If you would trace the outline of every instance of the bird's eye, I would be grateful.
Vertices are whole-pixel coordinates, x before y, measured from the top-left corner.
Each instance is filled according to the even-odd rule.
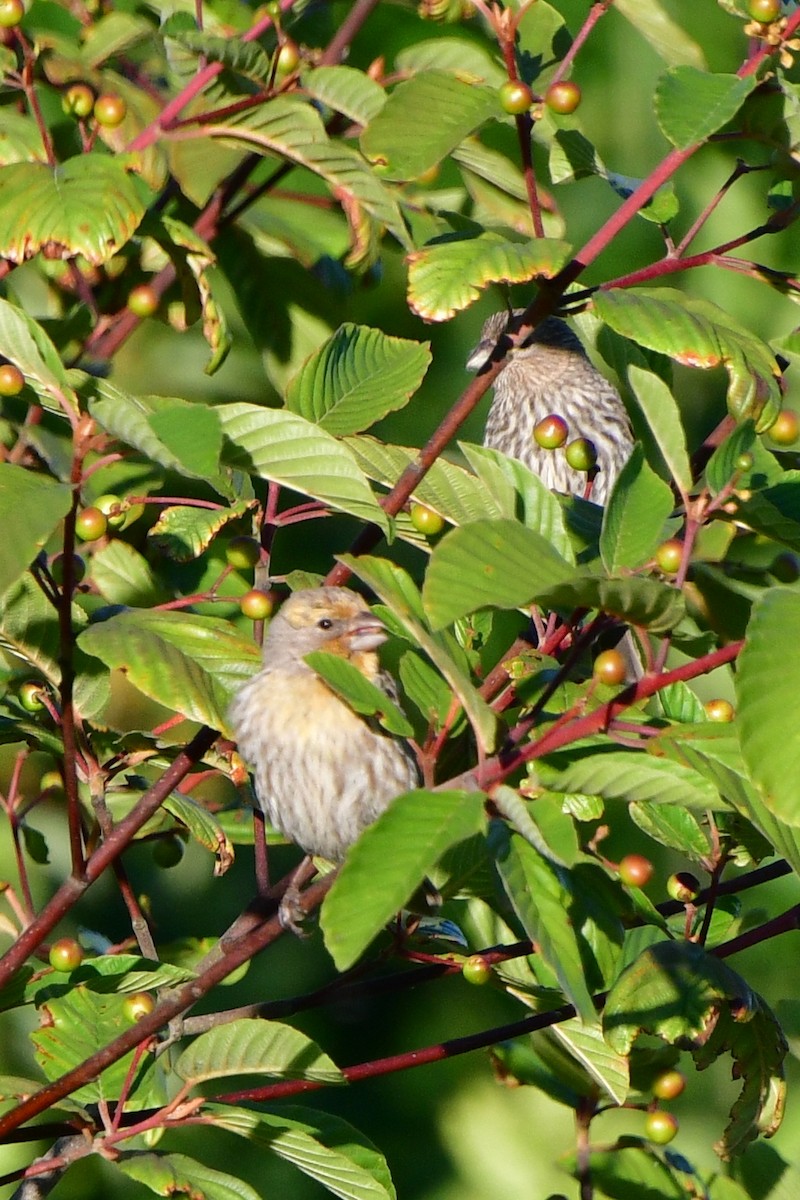
[[[323,630],[327,630],[332,629],[333,623],[332,619],[328,618],[321,618],[317,623],[318,628]]]

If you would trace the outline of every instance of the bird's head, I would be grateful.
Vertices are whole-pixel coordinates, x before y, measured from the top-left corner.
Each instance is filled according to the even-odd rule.
[[[312,651],[321,650],[352,660],[358,665],[363,656],[374,652],[388,637],[383,622],[371,612],[363,598],[351,589],[335,587],[322,587],[296,591],[284,603],[272,621],[264,645],[264,662],[274,668],[300,662]]]
[[[562,319],[549,316],[517,347],[510,352],[512,357],[534,355],[539,347],[576,352],[583,355],[584,351],[580,341]],[[474,371],[480,371],[489,360],[498,342],[512,332],[515,324],[523,313],[524,309],[516,309],[512,312],[502,311],[492,314],[483,325],[479,341],[470,353],[466,363],[467,368]],[[509,349],[508,342],[504,348]]]

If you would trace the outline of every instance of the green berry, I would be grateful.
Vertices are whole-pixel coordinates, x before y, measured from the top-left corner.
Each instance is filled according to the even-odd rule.
[[[493,974],[492,968],[483,956],[476,954],[466,959],[462,966],[462,974],[465,980],[471,984],[477,986],[482,986],[489,982]]]
[[[55,970],[63,972],[71,972],[79,966],[84,956],[82,949],[74,938],[64,937],[53,943],[50,948],[49,957],[50,966]]]
[[[150,284],[140,284],[133,288],[127,297],[127,307],[129,311],[139,318],[144,318],[152,316],[157,312],[159,305],[159,296]]]
[[[261,549],[259,542],[251,536],[242,535],[234,538],[228,543],[225,549],[226,562],[236,569],[244,570],[251,569],[260,561]]]
[[[296,70],[300,61],[300,55],[297,45],[292,41],[287,39],[281,46],[277,54],[276,67],[277,74],[280,76],[287,75]]]
[[[572,81],[561,81],[550,85],[545,94],[545,104],[553,111],[562,115],[568,115],[575,111],[581,102],[582,95],[580,87]]]
[[[653,874],[653,865],[644,855],[630,854],[623,857],[618,866],[619,877],[623,884],[630,887],[642,888],[649,882]]]
[[[679,872],[670,876],[667,881],[667,893],[673,899],[683,904],[693,903],[699,894],[701,885],[699,880],[692,874],[688,872]]]
[[[781,11],[780,0],[748,0],[747,10],[749,15],[753,20],[763,24],[769,24],[778,19]]]
[[[101,496],[96,499],[93,506],[101,511],[106,517],[108,526],[112,528],[119,528],[125,523],[127,511],[118,495],[109,493]]]
[[[651,1142],[657,1145],[665,1145],[671,1142],[678,1132],[678,1122],[672,1114],[662,1110],[657,1110],[647,1114],[645,1122],[645,1137]]]
[[[778,414],[773,424],[768,431],[768,436],[776,445],[789,446],[796,441],[800,432],[800,422],[796,414],[791,409],[783,409]]]
[[[549,414],[536,424],[533,431],[534,440],[542,449],[553,450],[559,448],[566,442],[568,435],[568,426],[566,421],[556,414]]]
[[[704,704],[704,709],[706,716],[709,721],[720,723],[727,723],[733,721],[735,714],[735,710],[732,704],[728,700],[721,698],[716,698],[709,701]]]
[[[62,97],[62,107],[65,113],[81,118],[88,117],[93,111],[95,100],[94,92],[87,84],[78,83],[70,86]]]
[[[43,711],[46,706],[43,698],[43,694],[45,689],[42,682],[34,680],[27,680],[20,685],[17,694],[22,707],[28,712],[33,713]]]
[[[533,95],[530,88],[521,81],[508,80],[500,88],[498,94],[501,106],[506,113],[513,115],[518,115],[527,111],[533,103]]]
[[[0,364],[0,396],[5,397],[11,397],[20,393],[24,387],[25,381],[23,374],[14,364],[9,363]]]
[[[429,537],[439,534],[444,526],[444,520],[437,512],[420,503],[414,503],[409,511],[412,524],[417,531]]]
[[[98,97],[94,105],[94,117],[98,124],[106,128],[115,128],[120,125],[127,115],[127,105],[125,101],[120,95],[113,93],[107,93]]]
[[[753,455],[749,452],[744,452],[736,458],[734,465],[737,471],[744,473],[746,473],[752,470],[754,463]]]
[[[0,28],[12,28],[18,25],[25,14],[25,7],[21,0],[0,0]]]
[[[596,465],[597,459],[596,449],[593,442],[585,438],[578,438],[567,445],[565,451],[567,463],[575,470],[588,473]]]
[[[671,539],[661,544],[656,551],[655,558],[658,567],[665,575],[675,575],[680,568],[683,557],[683,543],[676,539]]]
[[[155,1000],[149,992],[137,992],[126,996],[123,1003],[123,1014],[128,1021],[133,1024],[152,1012],[155,1006]]]

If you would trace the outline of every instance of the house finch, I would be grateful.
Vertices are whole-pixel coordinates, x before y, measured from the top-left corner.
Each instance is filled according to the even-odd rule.
[[[339,586],[299,590],[287,599],[271,623],[263,647],[263,668],[239,690],[228,713],[242,756],[253,770],[256,797],[269,822],[308,853],[339,862],[364,828],[374,821],[395,797],[417,787],[419,779],[416,761],[406,742],[381,730],[377,723],[356,714],[304,661],[304,656],[317,649],[343,657],[357,667],[364,675],[394,700],[394,679],[381,669],[376,650],[386,639],[385,627],[356,592]]]
[[[618,392],[592,365],[578,339],[563,321],[553,317],[545,319],[519,348],[512,350],[507,364],[494,381],[494,397],[485,428],[484,444],[519,460],[540,477],[550,490],[584,496],[588,474],[569,466],[563,448],[553,450],[541,448],[534,436],[534,427],[548,415],[560,416],[568,426],[567,443],[582,437],[592,442],[596,455],[596,473],[590,494],[593,502],[606,503],[614,483],[633,448],[633,436],[628,416]],[[507,330],[512,317],[508,312],[497,312],[484,323],[480,340],[467,360],[467,367],[478,371],[488,359],[497,342]],[[520,316],[523,310],[517,309],[512,316]]]

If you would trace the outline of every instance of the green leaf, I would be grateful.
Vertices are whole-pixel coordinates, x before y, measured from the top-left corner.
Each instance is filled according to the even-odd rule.
[[[177,1195],[184,1195],[204,1200],[260,1200],[258,1193],[246,1183],[231,1175],[217,1171],[185,1155],[178,1153],[135,1152],[122,1154],[115,1162],[115,1167],[125,1175],[148,1188],[157,1195],[171,1198]]]
[[[632,364],[628,370],[628,378],[636,401],[645,418],[656,443],[679,489],[684,493],[689,493],[693,483],[693,476],[686,445],[686,440],[678,407],[670,390],[664,382],[652,373]]]
[[[627,801],[655,802],[659,804],[674,803],[702,809],[715,809],[720,807],[720,799],[716,786],[697,771],[677,763],[645,753],[630,751],[610,751],[578,757],[562,771],[551,785],[564,792],[584,792]]]
[[[597,609],[628,622],[655,632],[665,632],[675,627],[685,614],[684,598],[677,589],[654,579],[630,576],[615,579],[577,574],[573,579],[537,590],[536,601],[547,607],[570,611],[576,608]]]
[[[323,429],[292,413],[272,410],[245,403],[235,403],[217,407],[224,435],[223,460],[236,468],[285,485],[341,510],[377,524],[385,531],[388,527],[388,521],[350,451]]]
[[[182,1054],[175,1065],[175,1072],[192,1087],[211,1080],[240,1075],[261,1075],[280,1078],[317,1080],[328,1084],[345,1082],[340,1069],[306,1035],[287,1025],[272,1021],[243,1018],[222,1025],[198,1036]]]
[[[724,365],[729,375],[728,410],[738,420],[753,418],[759,431],[768,429],[781,405],[776,363],[770,347],[711,302],[691,297],[670,288],[602,289],[593,296],[593,306],[598,316],[617,332],[646,348],[665,354],[684,365],[704,369]]]
[[[395,56],[395,66],[397,71],[410,74],[435,71],[447,71],[464,81],[484,83],[496,89],[507,79],[506,72],[495,56],[491,55],[484,45],[458,37],[448,37],[444,36],[422,40],[403,47]]]
[[[252,507],[252,502],[243,500],[227,508],[210,509],[190,507],[185,505],[173,506],[163,509],[158,519],[148,532],[148,536],[159,551],[178,562],[189,562],[199,557],[208,547],[216,534],[227,524],[240,518]]]
[[[47,246],[49,257],[74,258],[81,255],[94,265],[101,265],[117,254],[133,235],[144,214],[145,208],[140,191],[121,159],[94,153],[76,156],[55,167],[38,163],[16,163],[0,168],[0,256],[21,264]]]
[[[602,1195],[612,1200],[686,1200],[687,1192],[683,1172],[673,1169],[659,1158],[655,1148],[626,1145],[614,1145],[610,1150],[593,1150],[588,1157],[588,1166],[593,1182]],[[574,1159],[570,1158],[566,1164],[574,1177],[578,1174]]]
[[[439,162],[466,137],[490,118],[501,114],[496,90],[474,83],[468,83],[445,71],[431,70],[419,73],[396,87],[382,108],[361,135],[361,148],[367,159],[380,166],[383,177],[393,180],[414,179]]]
[[[441,628],[457,618],[488,605],[504,608],[516,608],[535,600],[540,591],[547,591],[571,579],[575,572],[573,567],[555,551],[542,535],[514,521],[505,519],[476,521],[448,533],[435,548],[429,564],[423,589],[424,605],[434,628]]]
[[[419,387],[431,361],[429,344],[385,336],[380,330],[345,323],[340,327],[327,342],[312,355],[290,382],[286,396],[286,407],[334,435],[341,436],[360,432],[393,411],[402,408]]]
[[[197,801],[179,792],[172,792],[163,803],[162,807],[172,815],[186,827],[197,842],[213,853],[217,860],[215,867],[215,875],[219,876],[225,873],[234,862],[234,851],[231,841],[217,818]]]
[[[29,116],[16,112],[6,104],[3,115],[3,125],[0,131],[0,167],[17,162],[47,162],[47,153],[43,145],[41,133],[34,120]]]
[[[484,288],[493,283],[522,283],[537,277],[552,278],[569,258],[570,248],[566,242],[546,238],[522,241],[512,240],[495,232],[479,232],[476,226],[476,232],[446,234],[408,256],[408,302],[413,311],[425,321],[443,322],[475,302]]]
[[[227,730],[226,710],[234,691],[258,669],[260,654],[256,646],[233,631],[227,621],[172,611],[144,611],[118,614],[90,627],[78,639],[82,650],[101,659],[108,667],[124,670],[130,682],[144,694],[190,719],[223,731]]]
[[[450,847],[481,831],[485,823],[483,794],[474,792],[416,790],[396,798],[385,812],[365,830],[350,850],[333,886],[323,902],[320,920],[326,946],[340,972],[352,966],[382,928],[407,902],[426,875]],[[374,886],[377,875],[381,880],[379,889]]]
[[[386,189],[359,153],[347,145],[330,139],[319,115],[310,104],[293,97],[277,96],[268,103],[233,115],[226,124],[204,125],[201,130],[202,135],[240,142],[258,152],[278,155],[306,167],[323,178],[335,193],[338,201],[348,200],[365,209],[375,221],[385,226],[403,246],[408,245],[408,235],[397,203],[392,193]]]
[[[737,719],[743,757],[766,805],[782,820],[794,826],[800,825],[800,795],[795,784],[800,764],[800,734],[794,717],[800,677],[800,594],[788,589],[776,588],[768,590],[754,608],[736,675]]]
[[[72,500],[72,490],[68,485],[58,483],[48,477],[9,463],[0,463],[0,522],[7,531],[13,530],[13,536],[5,536],[0,541],[0,594],[5,593],[34,560],[60,521],[69,511]]]
[[[669,141],[680,149],[685,149],[704,141],[733,118],[758,81],[752,74],[742,79],[738,75],[712,74],[689,65],[680,65],[667,69],[659,79],[654,98],[654,111],[660,128]]]
[[[185,471],[197,477],[215,476],[219,471],[219,460],[222,444],[222,434],[216,410],[198,405],[177,404],[160,408],[149,415],[148,421],[156,436],[181,463]]]
[[[53,996],[63,995],[65,982],[71,987],[79,984],[91,992],[102,994],[127,994],[164,987],[172,987],[196,977],[192,971],[132,954],[108,954],[84,959],[76,969],[70,972],[50,971],[35,975],[25,990],[25,1001],[40,1005]]]
[[[34,389],[45,407],[61,412],[78,412],[78,399],[68,381],[68,376],[55,347],[39,324],[19,308],[0,297],[0,342],[4,358],[16,365],[25,377],[26,383]]]
[[[521,834],[513,833],[501,821],[494,821],[490,828],[489,844],[507,895],[526,933],[535,944],[545,963],[554,972],[567,999],[574,1005],[581,1020],[588,1026],[596,1024],[597,1018],[592,998],[587,986],[576,921],[572,912],[573,897],[568,872],[558,867],[542,855]]]
[[[360,1133],[346,1122],[327,1113],[288,1106],[275,1113],[209,1104],[204,1111],[213,1125],[239,1135],[290,1163],[342,1200],[395,1200],[396,1194],[384,1156]]]
[[[118,994],[102,995],[78,984],[61,997],[48,999],[41,1007],[43,1025],[30,1033],[36,1059],[48,1080],[52,1081],[76,1067],[103,1046],[112,1041],[131,1026],[123,1010],[124,998]],[[132,1051],[102,1072],[98,1077],[75,1090],[71,1096],[80,1103],[112,1102],[119,1098],[133,1062]],[[151,1103],[155,1069],[152,1057],[146,1055],[140,1059],[133,1077],[133,1087],[126,1100],[133,1110],[141,1109]]]
[[[182,27],[178,21],[172,21],[162,32],[207,61],[221,63],[235,72],[253,80],[261,87],[270,76],[271,68],[271,58],[258,43],[253,41],[245,42],[240,37],[214,35],[195,28]]]
[[[373,683],[353,664],[337,655],[320,651],[314,651],[304,656],[304,661],[339,695],[357,712],[369,716],[378,716],[381,726],[391,733],[403,737],[413,737],[413,729],[400,708],[381,688]]]
[[[525,526],[540,534],[567,563],[574,564],[574,549],[568,533],[564,507],[542,480],[521,462],[491,448],[459,443],[459,447],[476,473],[498,505],[499,515],[510,518],[519,517]],[[491,515],[484,511],[481,516]]]
[[[600,548],[603,564],[609,572],[638,567],[651,558],[663,537],[664,525],[674,506],[672,491],[655,473],[645,460],[642,446],[637,444],[616,480],[607,506],[604,512]]]
[[[679,851],[697,861],[705,859],[712,853],[708,836],[703,830],[694,815],[682,806],[647,802],[630,802],[628,811],[634,823],[653,839],[663,845]]]
[[[800,470],[785,471],[779,481],[753,494],[748,500],[737,500],[736,518],[754,531],[780,542],[794,550],[800,550]]]
[[[204,372],[210,376],[222,365],[232,345],[232,338],[228,330],[223,308],[215,296],[209,271],[216,263],[216,257],[210,247],[191,227],[173,218],[163,216],[160,221],[168,237],[166,248],[173,261],[182,284],[188,319],[192,323],[196,318],[194,311],[197,307],[194,291],[199,299],[203,334],[212,354]],[[204,432],[202,428],[193,432],[195,442]],[[200,474],[216,473],[216,465],[209,470],[199,470]],[[196,414],[194,420],[200,420]],[[207,429],[204,436],[209,436]]]
[[[784,1094],[782,1063],[788,1048],[777,1021],[761,997],[737,974],[694,942],[666,940],[647,949],[624,970],[608,995],[603,1020],[605,1038],[619,1054],[628,1054],[639,1033],[654,1034],[673,1044],[689,1042],[699,1069],[707,1067],[723,1053],[730,1050],[735,1062],[735,1076],[743,1080],[742,1092],[731,1110],[731,1120],[715,1151],[726,1159],[739,1152],[760,1134],[770,1136],[781,1123]]]
[[[169,597],[162,585],[151,569],[146,559],[135,548],[116,537],[95,552],[91,559],[91,579],[101,596],[110,603],[142,607],[146,608],[163,602]]]
[[[549,1033],[583,1068],[617,1106],[623,1104],[629,1091],[629,1065],[626,1057],[615,1054],[609,1047],[603,1036],[601,1028],[597,1024],[587,1025],[574,1018],[554,1025]]]
[[[386,93],[380,85],[361,70],[342,65],[317,67],[302,74],[302,85],[310,95],[328,107],[347,116],[360,125],[367,125],[381,110],[386,102]]]
[[[615,7],[634,27],[662,59],[671,64],[684,64],[703,69],[705,62],[702,48],[667,13],[659,0],[615,0]]]
[[[784,473],[776,458],[765,448],[761,439],[756,434],[753,421],[746,421],[732,432],[713,453],[706,467],[705,475],[708,485],[715,494],[728,485],[736,474],[738,487],[756,489],[780,482]],[[753,457],[753,467],[747,471],[740,471],[736,465],[737,459],[746,452]]]

